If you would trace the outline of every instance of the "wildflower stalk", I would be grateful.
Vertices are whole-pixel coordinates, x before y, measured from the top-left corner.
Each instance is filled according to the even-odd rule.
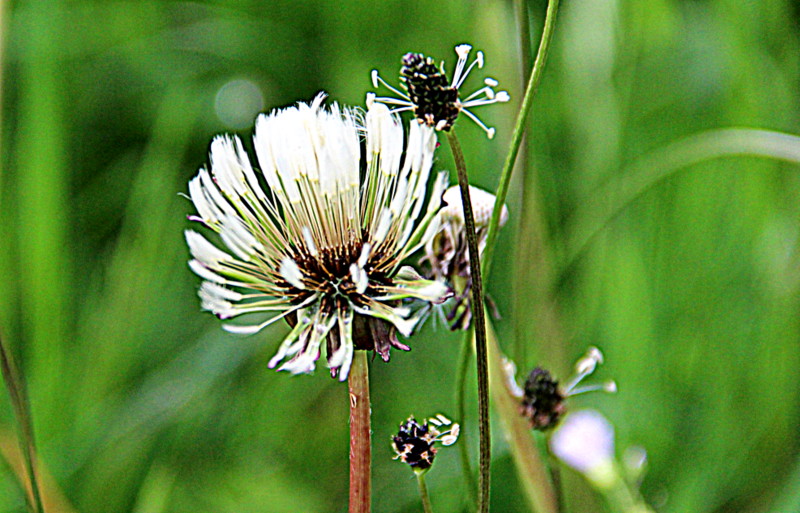
[[[532,44],[529,9],[527,0],[514,0],[514,7],[518,30],[518,37],[520,56],[520,87],[524,90],[531,73],[533,65]],[[526,200],[531,196],[535,197],[535,170],[529,164],[529,155],[527,138],[523,136],[517,160],[518,168],[522,170],[520,185],[522,192],[522,199],[520,213],[525,214],[530,212]],[[528,350],[529,342],[528,337],[523,334],[519,322],[514,322],[513,355],[515,361],[524,365],[528,362]],[[524,254],[531,249],[530,245],[536,241],[529,232],[527,224],[521,214],[518,225],[517,254]],[[515,258],[514,263],[513,275],[522,278],[531,267],[527,259]],[[522,311],[525,307],[522,303],[528,300],[528,295],[515,293],[512,305],[513,311]],[[523,290],[525,281],[521,281]]]
[[[488,352],[491,375],[491,390],[495,407],[507,436],[513,458],[518,471],[526,497],[537,513],[559,513],[558,499],[551,483],[542,457],[527,420],[518,413],[519,403],[506,386],[505,376],[500,349],[493,327],[488,323],[487,328]]]
[[[471,332],[467,329],[464,333],[456,380],[456,401],[457,417],[462,424],[466,426],[466,391],[467,371],[470,361],[470,357],[472,353],[472,341],[473,337]],[[462,470],[471,500],[474,504],[477,500],[478,492],[475,480],[473,476],[472,465],[469,454],[469,447],[466,437],[467,435],[466,430],[461,434],[462,441],[459,445],[459,450]]]
[[[354,353],[352,365],[348,379],[349,389],[350,414],[349,418],[350,426],[350,472],[349,513],[369,513],[371,502],[371,447],[369,383],[367,351],[359,350]]]
[[[469,253],[472,300],[471,310],[473,317],[472,329],[475,334],[477,369],[479,426],[479,451],[478,508],[479,513],[489,512],[491,446],[488,403],[489,397],[486,331],[486,325],[480,259],[465,160],[457,137],[454,130],[449,130],[446,135],[452,152],[457,172],[462,202]]]
[[[5,384],[11,400],[13,410],[18,422],[20,434],[19,440],[22,453],[24,457],[25,469],[27,474],[29,490],[28,500],[30,509],[35,513],[44,513],[43,505],[35,465],[35,444],[32,419],[26,388],[19,372],[10,354],[6,350],[0,337],[0,367]]]
[[[549,0],[547,8],[542,36],[533,67],[515,125],[508,153],[506,157],[496,195],[496,201],[489,224],[483,258],[483,273],[487,274],[490,268],[494,246],[499,228],[502,207],[505,203],[512,173],[520,148],[525,130],[527,118],[533,104],[533,99],[538,88],[549,51],[557,15],[559,0]]]
[[[432,507],[429,496],[425,479],[425,472],[415,472],[419,488],[424,513],[433,513]]]

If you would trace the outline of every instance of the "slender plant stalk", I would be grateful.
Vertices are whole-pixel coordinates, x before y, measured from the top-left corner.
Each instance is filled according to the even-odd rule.
[[[517,118],[510,145],[496,193],[496,201],[489,225],[483,259],[483,274],[486,275],[490,269],[493,251],[497,236],[501,212],[507,195],[511,177],[516,159],[519,152],[526,126],[527,119],[533,104],[533,99],[540,83],[554,31],[558,8],[559,0],[550,0],[548,3],[542,36],[534,64]]]
[[[467,370],[469,366],[472,352],[473,336],[470,330],[466,330],[464,334],[461,351],[456,380],[456,399],[457,419],[462,425],[466,425],[466,396]],[[459,450],[462,469],[469,493],[471,502],[476,503],[478,495],[477,484],[473,475],[472,465],[469,454],[469,446],[466,435],[466,430],[463,430],[460,436]]]
[[[514,4],[517,22],[519,39],[521,90],[525,88],[532,69],[533,61],[528,0],[515,0]],[[522,170],[521,188],[523,196],[521,212],[529,212],[526,208],[526,193],[531,190],[531,181],[535,180],[535,176],[528,164],[529,154],[526,137],[523,136],[516,166]],[[524,365],[528,360],[528,341],[520,332],[520,322],[514,322],[514,348],[512,353],[517,364]],[[517,255],[525,254],[529,250],[530,240],[525,225],[521,217],[518,226],[518,234],[516,247]],[[514,258],[514,276],[523,277],[528,269],[535,268],[527,258]],[[528,300],[528,296],[521,294],[513,294],[514,301],[513,306],[514,311],[521,311],[526,307],[522,303]]]
[[[424,472],[417,472],[416,475],[420,493],[424,513],[433,513],[432,507],[429,496],[427,486],[425,481],[425,477]]]
[[[0,366],[5,384],[11,400],[12,405],[18,424],[20,433],[19,440],[21,450],[23,454],[29,485],[30,496],[26,495],[28,499],[30,509],[35,513],[44,513],[44,508],[42,503],[35,463],[36,458],[35,443],[32,418],[25,384],[18,369],[13,361],[12,356],[5,348],[0,337]]]
[[[369,382],[367,352],[358,349],[355,353],[348,380],[349,388],[350,416],[350,474],[349,513],[369,513],[371,505],[371,447]]]
[[[552,485],[544,462],[527,420],[518,413],[519,402],[507,389],[503,357],[490,322],[487,329],[490,371],[490,384],[495,407],[503,426],[526,498],[537,513],[558,513],[558,500]]]
[[[549,462],[549,466],[553,489],[556,497],[556,508],[559,512],[564,510],[564,498],[563,481],[561,477],[561,469],[551,456]]]
[[[491,451],[491,440],[489,418],[489,398],[486,335],[486,326],[480,258],[469,189],[469,182],[464,157],[454,129],[446,133],[456,166],[463,207],[469,255],[472,301],[471,307],[472,317],[472,328],[475,332],[477,369],[479,426],[479,451],[478,508],[479,513],[485,513],[489,511]]]

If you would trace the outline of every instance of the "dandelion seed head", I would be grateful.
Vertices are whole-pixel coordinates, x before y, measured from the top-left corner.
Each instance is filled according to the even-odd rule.
[[[409,347],[398,341],[394,331],[410,336],[417,321],[401,301],[441,302],[446,298],[440,285],[404,270],[402,262],[428,241],[427,232],[411,237],[419,224],[428,226],[438,213],[441,198],[433,196],[426,211],[422,209],[433,157],[435,135],[429,127],[413,126],[406,137],[399,119],[382,103],[373,102],[365,114],[335,104],[324,106],[324,95],[319,95],[312,101],[258,116],[254,142],[260,172],[258,177],[238,137],[217,137],[211,144],[210,171],[203,169],[189,183],[189,194],[198,214],[189,217],[217,234],[223,250],[195,231],[186,231],[186,239],[193,257],[189,267],[205,281],[199,288],[203,307],[222,318],[261,317],[255,324],[227,324],[226,331],[250,335],[285,317],[293,327],[269,365],[295,373],[313,372],[317,359],[324,355],[333,374],[346,379],[354,349],[376,350],[387,361],[390,346],[406,351]],[[416,194],[397,196],[397,190],[413,189]]]

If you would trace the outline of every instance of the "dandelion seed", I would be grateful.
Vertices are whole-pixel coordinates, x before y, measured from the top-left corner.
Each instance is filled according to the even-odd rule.
[[[511,96],[505,91],[494,92],[498,82],[491,78],[485,78],[483,87],[462,99],[460,95],[460,88],[474,67],[482,68],[484,63],[483,53],[478,51],[475,59],[467,66],[471,45],[464,44],[454,47],[458,58],[451,81],[447,78],[443,62],[437,67],[435,60],[420,53],[408,53],[404,55],[400,72],[400,80],[407,94],[393,87],[381,78],[376,70],[372,70],[372,81],[375,88],[384,86],[398,97],[382,97],[370,92],[367,97],[367,103],[378,102],[392,106],[393,112],[412,111],[419,122],[440,131],[450,131],[458,116],[462,112],[482,128],[491,140],[496,130],[487,126],[469,110],[479,106],[509,101]]]
[[[195,231],[187,230],[186,237],[193,259],[189,265],[204,281],[200,288],[203,308],[225,319],[247,314],[273,315],[250,324],[225,325],[228,331],[250,335],[285,317],[293,327],[268,365],[295,373],[313,372],[317,359],[324,354],[333,375],[346,380],[355,349],[374,350],[388,361],[390,348],[409,349],[397,339],[396,330],[408,337],[418,321],[402,301],[443,302],[451,293],[446,285],[424,278],[402,262],[426,244],[432,235],[428,229],[437,214],[447,175],[438,175],[428,208],[421,215],[436,142],[433,129],[412,122],[404,149],[404,130],[399,120],[384,104],[374,103],[364,115],[337,105],[323,106],[324,94],[311,101],[258,117],[254,143],[264,183],[258,177],[238,137],[219,136],[211,144],[211,170],[202,169],[188,186],[197,214],[189,217],[217,234],[228,251],[223,251]],[[398,201],[395,193],[400,189],[414,191]]]

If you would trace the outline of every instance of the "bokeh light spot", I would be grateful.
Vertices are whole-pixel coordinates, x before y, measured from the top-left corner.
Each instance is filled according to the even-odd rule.
[[[251,125],[255,117],[264,107],[264,98],[260,86],[248,79],[235,79],[224,84],[218,91],[215,98],[215,112],[220,121],[228,127],[235,129],[242,129]]]

